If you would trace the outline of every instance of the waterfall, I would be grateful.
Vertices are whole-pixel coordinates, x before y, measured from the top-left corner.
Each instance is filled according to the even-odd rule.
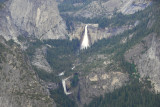
[[[87,29],[88,25],[86,25],[85,28],[84,36],[83,37],[80,49],[82,49],[80,50],[86,49],[90,46],[89,43],[88,30]]]
[[[62,79],[62,83],[65,95],[66,94],[67,95],[71,94],[71,92],[67,92],[66,84],[66,80],[70,78],[69,76],[68,78],[64,79]]]

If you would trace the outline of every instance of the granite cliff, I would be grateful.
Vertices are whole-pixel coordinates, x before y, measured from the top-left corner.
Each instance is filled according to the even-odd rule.
[[[0,96],[0,107],[46,107],[52,107],[56,106],[54,102],[50,97],[49,95],[50,95],[48,90],[41,80],[39,78],[35,72],[32,68],[31,64],[28,58],[20,48],[21,47],[17,45],[12,41],[6,42],[6,40],[2,37],[0,37],[0,83],[0,91],[1,89]]]
[[[17,36],[31,36],[40,39],[62,39],[66,38],[67,30],[66,32],[66,27],[65,23],[60,16],[59,13],[57,6],[57,4],[55,0],[31,0],[9,0],[4,3],[5,5],[3,9],[1,10],[0,15],[1,18],[0,23],[0,29],[1,27],[0,35],[4,36],[6,40],[12,39],[17,40]]]

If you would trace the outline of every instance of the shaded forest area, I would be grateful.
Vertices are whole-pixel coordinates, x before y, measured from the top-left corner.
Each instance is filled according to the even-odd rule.
[[[86,104],[86,107],[160,107],[160,94],[157,94],[157,95],[149,91],[150,87],[150,82],[146,81],[147,83],[145,85],[141,83],[140,83],[138,79],[134,79],[130,84],[126,86],[116,90],[112,93],[109,93],[104,96],[105,97],[100,96],[99,98],[95,98],[88,106]]]

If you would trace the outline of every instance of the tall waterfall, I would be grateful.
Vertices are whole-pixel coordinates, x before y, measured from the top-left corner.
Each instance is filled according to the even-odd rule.
[[[86,25],[85,28],[84,36],[83,37],[80,49],[82,49],[80,50],[86,49],[90,46],[89,43],[88,30],[87,29],[88,25]]]

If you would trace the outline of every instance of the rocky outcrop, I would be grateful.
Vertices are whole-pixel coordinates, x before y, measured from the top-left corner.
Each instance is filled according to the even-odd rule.
[[[52,107],[56,106],[53,100],[50,98],[49,93],[49,92],[46,87],[41,85],[40,80],[35,73],[32,68],[30,62],[25,54],[21,51],[19,46],[18,46],[12,42],[11,41],[7,43],[6,42],[3,38],[0,38],[0,91],[1,89],[0,96],[0,107]]]
[[[47,72],[51,73],[52,71],[52,70],[49,64],[46,59],[46,51],[47,47],[43,46],[43,47],[36,49],[35,55],[33,57],[32,65],[33,65],[39,69],[41,69]]]
[[[91,18],[95,17],[102,16],[110,17],[116,12],[120,12],[124,14],[132,14],[140,10],[142,10],[146,8],[150,3],[150,1],[144,0],[109,0],[105,1],[99,0],[95,0],[97,1],[93,1],[88,5],[84,8],[83,8],[78,11],[74,13],[74,16],[79,16],[88,18],[93,17]]]
[[[141,79],[147,79],[152,82],[151,83],[155,91],[156,92],[160,92],[160,70],[159,72],[160,66],[160,50],[159,52],[160,42],[159,44],[160,37],[159,37],[155,34],[150,34],[142,40],[142,42],[136,45],[131,49],[125,53],[125,59],[130,62],[134,62],[138,71],[138,72],[140,75]]]
[[[81,91],[80,92],[79,94],[80,96],[79,100],[80,99],[79,103],[83,105],[84,104],[89,104],[90,101],[95,97],[97,97],[101,95],[103,96],[106,93],[112,92],[116,89],[121,87],[126,84],[126,83],[128,80],[128,75],[124,73],[120,72],[108,72],[100,71],[98,72],[93,72],[89,74],[89,75],[85,77],[80,79],[80,87],[79,87]]]
[[[39,39],[63,39],[67,33],[66,31],[66,27],[64,22],[60,16],[59,13],[57,6],[57,4],[55,0],[14,0],[10,0],[5,3],[5,7],[0,13],[1,20],[0,21],[0,26],[1,32],[0,30],[0,35],[3,35],[7,40],[12,39],[16,40],[16,37],[20,35],[23,36],[31,36],[35,37]]]
[[[88,24],[88,30],[91,40],[92,45],[93,43],[104,38],[108,38],[112,36],[115,36],[122,33],[127,30],[129,30],[135,27],[135,25],[125,25],[118,27],[107,27],[104,29],[99,29],[98,24]],[[70,34],[70,39],[76,38],[81,39],[81,35],[82,35],[84,31],[84,26],[86,25],[82,24],[78,23],[80,24],[75,24],[75,30],[71,33]]]
[[[90,55],[89,57],[85,58],[87,60],[81,62],[80,60],[78,65],[75,64],[75,70],[80,72],[78,73],[79,81],[78,85],[75,89],[71,89],[72,95],[73,96],[77,98],[77,103],[78,105],[83,107],[85,103],[86,104],[89,104],[93,99],[93,98],[105,95],[107,93],[113,92],[114,90],[126,85],[125,84],[129,81],[129,76],[128,74],[123,72],[123,70],[119,67],[118,63],[112,60],[112,55],[102,54]]]

